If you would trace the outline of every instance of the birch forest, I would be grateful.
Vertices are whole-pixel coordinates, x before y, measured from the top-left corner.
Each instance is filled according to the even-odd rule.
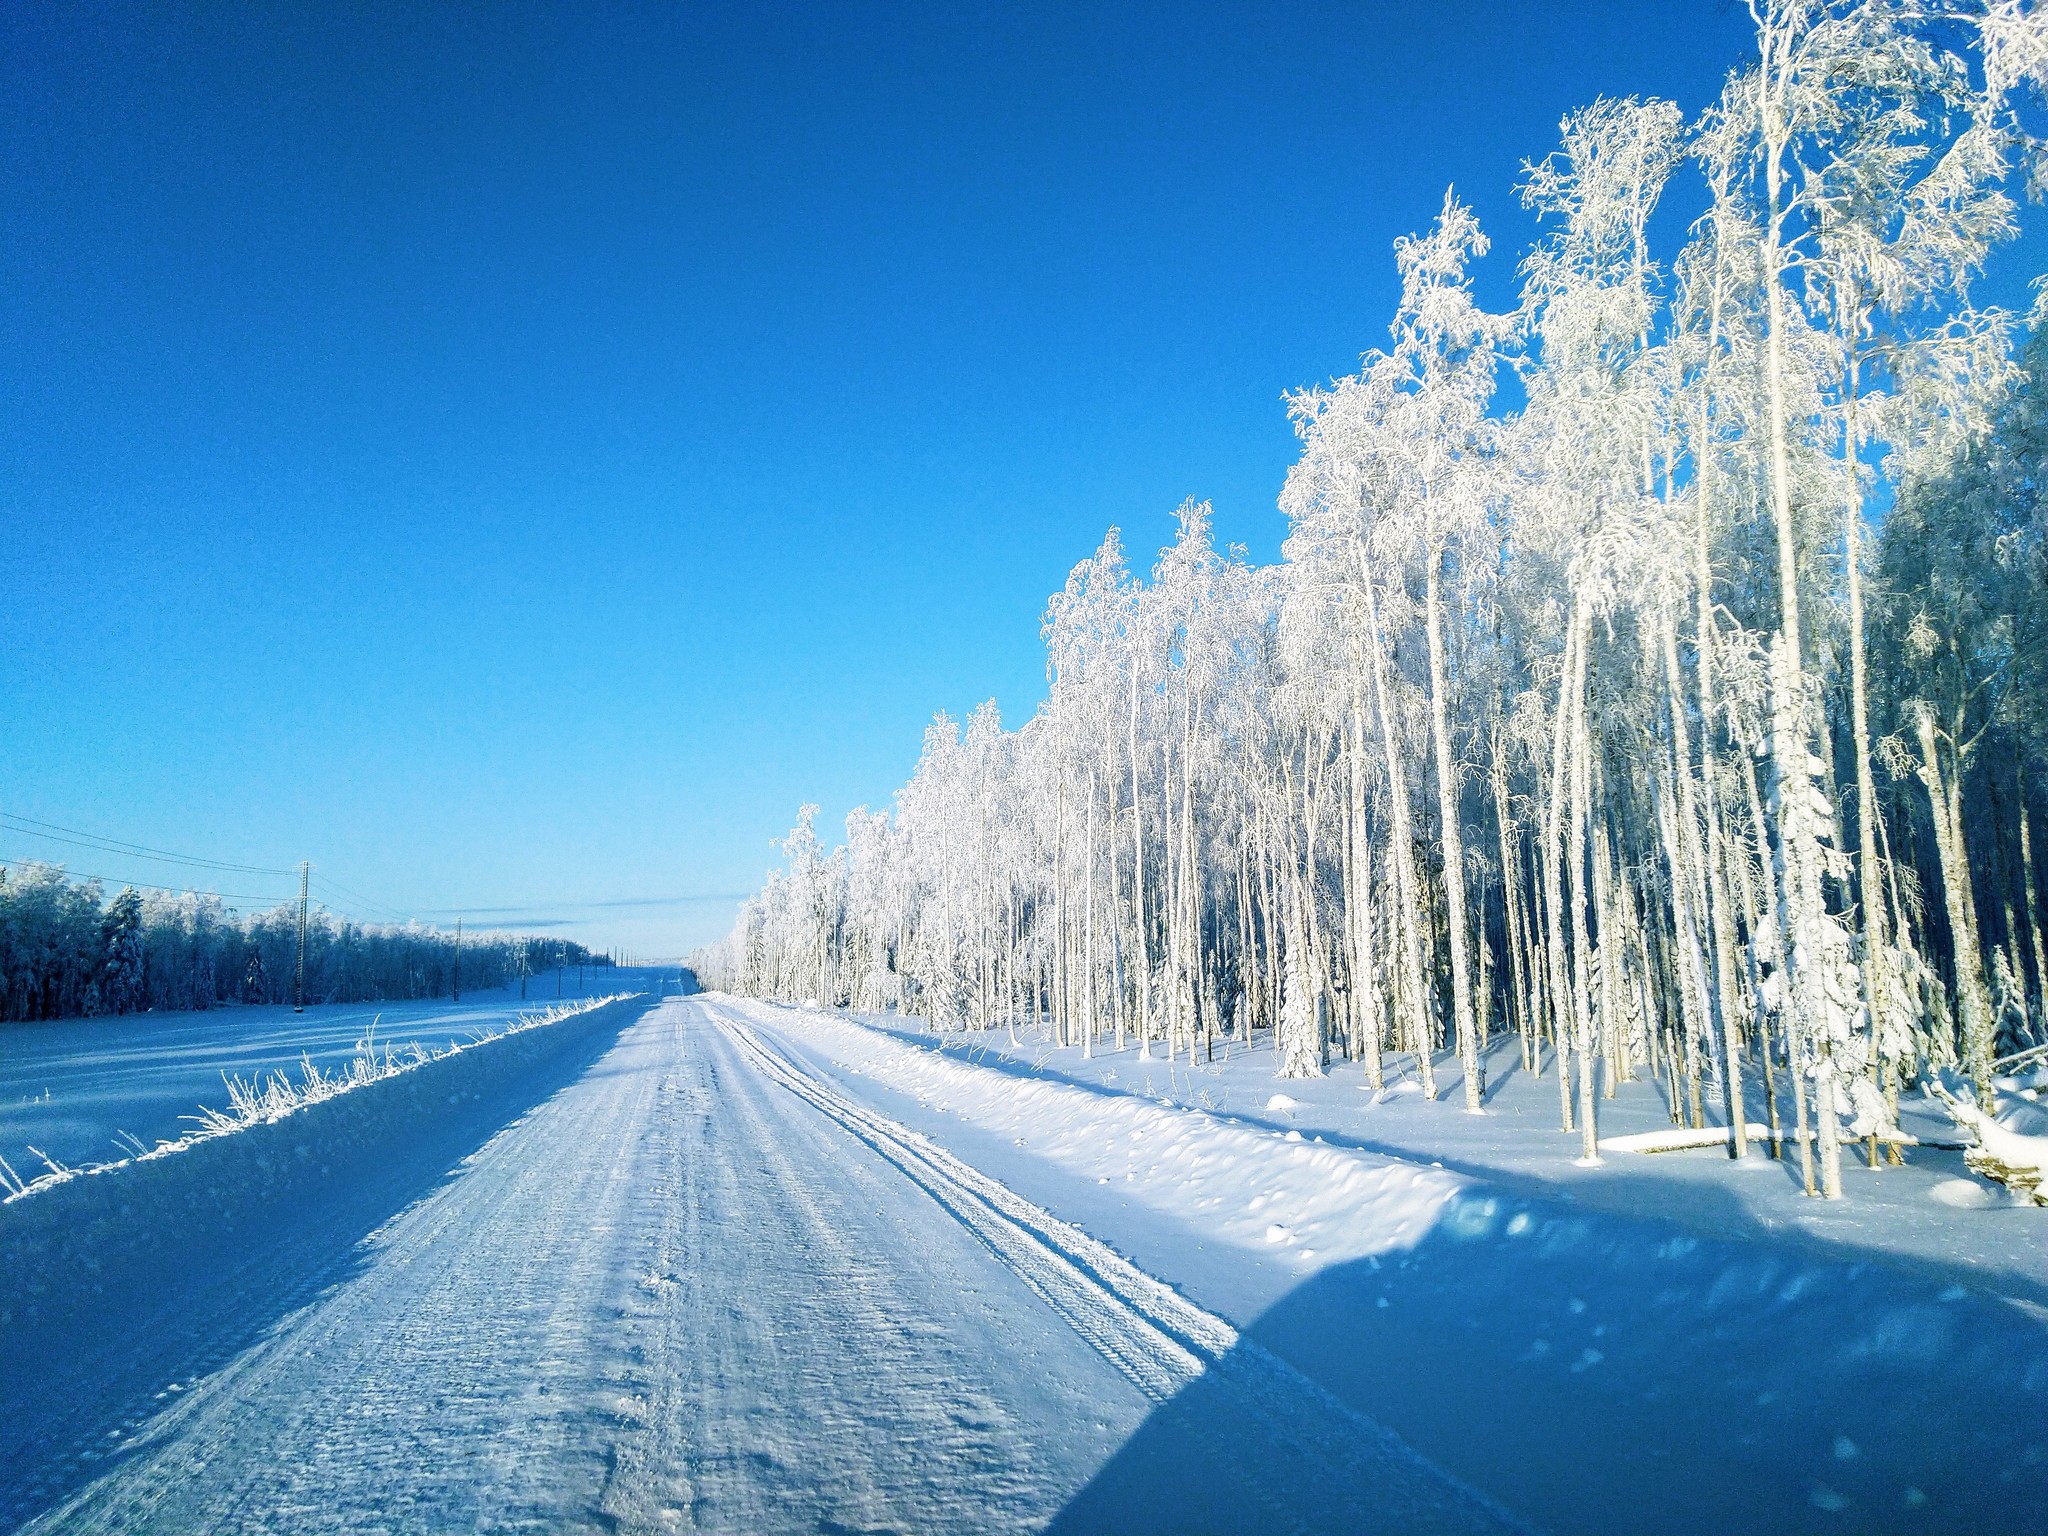
[[[1972,286],[2048,181],[2038,128],[2048,84],[2048,14],[2033,6],[1753,0],[1755,54],[1694,121],[1666,100],[1602,99],[1564,117],[1554,149],[1522,165],[1516,187],[1540,235],[1505,259],[1455,193],[1393,250],[1401,292],[1387,335],[1350,376],[1287,397],[1299,449],[1279,499],[1289,530],[1276,566],[1215,546],[1207,504],[1182,505],[1175,539],[1144,572],[1112,529],[1045,610],[1049,697],[1018,730],[989,706],[934,722],[892,812],[856,811],[829,852],[808,808],[728,939],[693,960],[706,984],[754,995],[918,1014],[944,1030],[1037,1027],[1082,1050],[1133,1045],[1186,1060],[1270,1048],[1278,1076],[1413,1074],[1450,1108],[1483,1113],[1487,1066],[1555,1079],[1562,1154],[1596,1161],[1602,1102],[1627,1080],[1653,1078],[1677,1123],[1733,1126],[1732,1156],[1762,1118],[1815,1194],[1840,1195],[1844,1157],[1896,1155],[1898,1097],[1941,1071],[1989,1102],[1999,1061],[2048,1039],[2039,844],[2048,819],[2048,286],[2027,311],[1979,305]],[[1504,314],[1481,306],[1474,274],[1512,259],[1520,300]]]

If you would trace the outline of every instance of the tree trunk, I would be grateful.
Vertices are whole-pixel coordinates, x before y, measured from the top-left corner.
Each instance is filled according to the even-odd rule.
[[[1425,589],[1425,616],[1431,688],[1431,720],[1436,766],[1454,1018],[1464,1082],[1464,1106],[1467,1113],[1483,1114],[1483,1089],[1471,984],[1462,842],[1458,813],[1457,772],[1451,756],[1444,656],[1440,614],[1439,553],[1428,550]]]
[[[1674,623],[1667,615],[1662,634],[1668,705],[1671,716],[1681,835],[1674,851],[1680,860],[1706,866],[1704,883],[1674,865],[1674,891],[1682,878],[1686,884],[1687,906],[1681,937],[1690,964],[1697,968],[1696,979],[1707,1024],[1719,1038],[1722,1061],[1724,1119],[1731,1132],[1729,1156],[1738,1160],[1747,1155],[1746,1116],[1740,1070],[1740,1031],[1731,1007],[1725,977],[1718,974],[1710,982],[1700,956],[1699,935],[1693,924],[1690,902],[1694,890],[1703,883],[1709,910],[1709,930],[1715,907],[1726,907],[1714,897],[1720,878],[1713,866],[1711,821],[1715,808],[1709,799],[1709,849],[1702,850],[1698,841],[1698,812],[1693,802],[1690,741],[1681,689]],[[1703,754],[1710,753],[1711,720],[1703,722]],[[1720,956],[1717,971],[1727,965],[1726,956]],[[1702,662],[1703,678],[1709,665]]]
[[[1372,579],[1362,547],[1357,551],[1362,574],[1361,585],[1367,612],[1366,637],[1382,737],[1392,822],[1393,858],[1397,888],[1396,919],[1400,929],[1400,954],[1409,1025],[1425,1099],[1436,1098],[1428,992],[1425,984],[1419,926],[1422,917],[1420,892],[1414,869],[1412,836],[1405,777],[1396,739]]]
[[[1570,1073],[1571,1039],[1575,1036],[1566,1012],[1574,989],[1570,978],[1565,936],[1563,858],[1560,842],[1569,786],[1570,741],[1574,699],[1581,688],[1583,638],[1591,623],[1576,598],[1571,613],[1553,731],[1551,781],[1543,841],[1545,926],[1550,978],[1549,997],[1554,1053],[1559,1072],[1561,1127],[1566,1133],[1574,1129]]]
[[[1370,842],[1367,833],[1365,805],[1364,714],[1359,679],[1353,671],[1349,743],[1349,807],[1352,854],[1346,903],[1347,931],[1352,947],[1352,991],[1354,1014],[1364,1053],[1368,1083],[1377,1092],[1384,1087],[1382,1057],[1384,1028],[1372,930]]]
[[[1589,991],[1591,951],[1587,922],[1587,825],[1590,813],[1589,748],[1585,702],[1591,614],[1582,608],[1578,663],[1570,706],[1571,804],[1569,830],[1569,858],[1573,892],[1571,922],[1573,964],[1572,995],[1575,1052],[1578,1058],[1577,1108],[1582,1148],[1581,1163],[1590,1166],[1601,1162],[1597,1144],[1596,1063]]]
[[[1098,778],[1095,766],[1091,764],[1088,781],[1088,807],[1085,821],[1083,902],[1084,908],[1083,960],[1084,972],[1083,999],[1083,1056],[1092,1057],[1098,1025],[1097,961],[1096,950],[1095,829]]]
[[[1139,665],[1138,640],[1132,637],[1128,745],[1131,776],[1134,861],[1134,933],[1137,949],[1137,1028],[1141,1055],[1149,1057],[1151,1010],[1150,988],[1152,971],[1147,912],[1143,801],[1138,750],[1139,728]]]
[[[1880,1059],[1886,1037],[1882,1022],[1891,994],[1886,974],[1890,956],[1890,925],[1885,882],[1878,851],[1880,807],[1875,789],[1868,717],[1868,684],[1863,593],[1860,568],[1863,513],[1859,463],[1860,429],[1858,422],[1859,361],[1856,349],[1861,315],[1852,316],[1845,334],[1849,358],[1845,392],[1844,469],[1846,485],[1845,546],[1851,673],[1851,727],[1856,777],[1858,834],[1857,881],[1863,925],[1862,980],[1872,1039],[1868,1068],[1874,1083],[1884,1071]]]
[[[1522,1069],[1533,1070],[1535,1058],[1530,1037],[1530,1000],[1527,995],[1522,942],[1520,865],[1517,853],[1520,832],[1512,817],[1506,776],[1504,746],[1497,726],[1492,737],[1491,781],[1500,855],[1504,934],[1510,971],[1509,984],[1515,1024],[1521,1043]]]
[[[2021,858],[2021,875],[2034,970],[2034,993],[2040,1013],[2048,1017],[2048,953],[2044,953],[2044,938],[2037,905],[2036,882],[2031,846],[2030,821],[2023,776],[2016,766],[2015,787],[2019,828],[2019,846]]]
[[[1943,772],[1935,727],[1930,710],[1919,711],[1915,729],[1920,752],[1919,775],[1929,795],[1946,914],[1949,922],[1962,1035],[1963,1059],[1975,1083],[1980,1107],[1989,1114],[1994,1104],[1991,1068],[1994,1026],[1978,934],[1971,872],[1962,827],[1959,785],[1962,765],[1951,775]]]

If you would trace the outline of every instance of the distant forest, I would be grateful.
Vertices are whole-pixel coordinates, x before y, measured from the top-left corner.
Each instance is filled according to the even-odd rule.
[[[213,894],[140,892],[129,886],[107,899],[98,880],[75,881],[54,865],[27,863],[0,871],[0,1022],[293,1001],[299,937],[297,904],[242,915]],[[458,951],[455,936],[417,925],[367,925],[315,906],[307,921],[304,984],[307,1003],[424,999],[453,994],[457,985],[478,990],[505,986],[560,965],[610,966],[611,960],[568,940],[494,935],[464,938]]]

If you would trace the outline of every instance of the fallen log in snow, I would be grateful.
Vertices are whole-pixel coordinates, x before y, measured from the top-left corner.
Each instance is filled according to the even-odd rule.
[[[2048,1042],[2025,1048],[2013,1054],[1994,1060],[1991,1064],[1994,1075],[2004,1076],[2013,1074],[2020,1067],[2036,1064],[2048,1066]]]
[[[1675,1128],[1599,1138],[1598,1146],[1602,1152],[1630,1152],[1647,1154],[1675,1151],[1727,1148],[1731,1137],[1727,1127],[1708,1127],[1701,1129]],[[1969,1150],[1971,1144],[1965,1141],[1940,1140],[1901,1134],[1879,1138],[1886,1144],[1921,1147],[1939,1150]],[[1752,1123],[1747,1126],[1747,1139],[1753,1143],[1768,1143],[1771,1139],[1768,1127]],[[1779,1141],[1796,1144],[1799,1138],[1797,1131],[1785,1130],[1779,1136]]]
[[[1971,1102],[1956,1095],[1938,1080],[1929,1079],[1926,1090],[1945,1107],[1953,1120],[1975,1138],[1975,1144],[1965,1148],[1965,1165],[1980,1176],[1997,1182],[2035,1205],[2048,1206],[2048,1136],[2027,1135],[2007,1128]]]

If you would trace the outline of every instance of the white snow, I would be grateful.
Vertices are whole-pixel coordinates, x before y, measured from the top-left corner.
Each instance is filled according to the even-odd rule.
[[[1902,1099],[1906,1165],[1870,1170],[1858,1143],[1843,1165],[1853,1199],[1833,1203],[1803,1196],[1789,1123],[1781,1160],[1768,1157],[1768,1128],[1759,1102],[1749,1110],[1752,1155],[1738,1161],[1726,1157],[1726,1131],[1673,1128],[1656,1084],[1647,1079],[1618,1085],[1616,1098],[1601,1102],[1602,1147],[1679,1142],[1692,1149],[1607,1157],[1600,1168],[1576,1169],[1565,1158],[1578,1139],[1559,1131],[1556,1078],[1523,1072],[1513,1037],[1496,1037],[1487,1062],[1487,1116],[1459,1113],[1460,1082],[1454,1056],[1438,1063],[1439,1099],[1425,1101],[1412,1074],[1390,1080],[1385,1096],[1359,1094],[1354,1065],[1335,1068],[1326,1080],[1287,1083],[1294,1109],[1268,1113],[1276,1058],[1269,1049],[1219,1048],[1215,1062],[1150,1062],[1099,1046],[1092,1057],[1023,1033],[1014,1049],[1003,1034],[937,1037],[894,1015],[861,1016],[903,1043],[950,1058],[998,1064],[1007,1075],[1084,1085],[1086,1091],[1118,1088],[1215,1113],[1235,1124],[1287,1135],[1321,1135],[1327,1146],[1391,1153],[1420,1168],[1434,1164],[1581,1208],[1667,1221],[1698,1237],[1743,1241],[1760,1233],[1803,1236],[1850,1254],[1953,1269],[1975,1287],[2048,1308],[2048,1212],[2029,1213],[1967,1167],[1957,1128],[1940,1108],[1913,1094]],[[1956,1180],[1982,1193],[1966,1209],[1936,1188]]]
[[[1602,1152],[1653,1153],[1690,1150],[1727,1149],[1731,1138],[1726,1126],[1696,1130],[1675,1127],[1663,1130],[1600,1137],[1597,1144]],[[1896,1145],[1962,1151],[1966,1144],[1952,1139],[1906,1136],[1897,1139]],[[1772,1139],[1768,1126],[1750,1123],[1746,1128],[1746,1143],[1766,1147]],[[1780,1141],[1791,1142],[1793,1133],[1781,1133]]]
[[[8,1191],[3,1204],[30,1198],[78,1177],[115,1174],[132,1165],[186,1152],[220,1137],[279,1122],[289,1116],[505,1038],[553,1025],[630,1000],[626,993],[525,1010],[502,1023],[479,1018],[468,1036],[437,1046],[415,1038],[402,1045],[380,1042],[372,1034],[358,1041],[353,1054],[331,1071],[306,1052],[295,1075],[288,1068],[251,1078],[229,1077],[225,1082],[228,1110],[202,1107],[198,1115],[185,1116],[199,1127],[125,1157],[74,1168],[53,1162],[44,1173]]]
[[[1515,1523],[1235,1328],[958,1159],[844,1095],[715,1010],[678,1001],[646,1014],[622,1035],[597,1015],[493,1043],[184,1155],[57,1187],[6,1212],[9,1311],[0,1334],[0,1432],[9,1470],[0,1519],[45,1531],[478,1528],[1031,1530],[1062,1514],[1081,1528],[1173,1527],[1205,1509],[1258,1509],[1285,1528],[1389,1519],[1418,1531],[1506,1531]],[[523,1111],[438,1179],[439,1152],[369,1200],[368,1164],[327,1179],[295,1166],[289,1204],[215,1165],[209,1188],[191,1177],[225,1154],[380,1106],[379,1139],[402,1160],[434,1118],[437,1098],[524,1058]],[[175,1254],[65,1244],[47,1223],[27,1264],[22,1222],[176,1175],[229,1213],[151,1202],[126,1214],[206,1228]],[[269,1221],[259,1274],[244,1276],[211,1238],[254,1217]],[[102,1301],[85,1298],[94,1258],[122,1261]],[[52,1280],[26,1308],[13,1288],[31,1264]],[[599,1054],[543,1058],[579,1034]],[[313,1158],[346,1156],[334,1134]]]
[[[2048,1136],[2024,1133],[2014,1125],[2032,1125],[2034,1105],[2023,1103],[2014,1110],[1998,1116],[1985,1113],[1978,1105],[1957,1096],[1937,1080],[1929,1080],[1928,1091],[1971,1138],[1964,1160],[1971,1171],[2006,1186],[2018,1200],[2048,1208]]]
[[[1325,1265],[1406,1246],[1434,1224],[1440,1206],[1466,1182],[1451,1174],[1325,1148],[1218,1121],[1210,1115],[1129,1095],[1101,1097],[1061,1083],[1002,1075],[822,1013],[805,1019],[801,1044],[1018,1145],[1028,1145],[1043,1158],[1078,1177],[1121,1179],[1136,1198],[1170,1212],[1198,1203],[1216,1212],[1203,1222],[1210,1238],[1254,1251],[1271,1245],[1275,1229],[1314,1250]],[[721,999],[718,1006],[774,1026],[782,1009]]]
[[[1482,1120],[1415,1099],[1368,1106],[1338,1082],[1295,1084],[1301,1123],[1323,1127],[1324,1146],[1186,1100],[1268,1099],[1269,1054],[1211,1071],[1115,1054],[977,1041],[958,1051],[916,1033],[721,997],[711,1001],[1026,1195],[1100,1237],[1393,1428],[1433,1460],[1547,1526],[1573,1530],[1797,1528],[1822,1478],[1847,1510],[1884,1529],[1942,1530],[1984,1525],[1991,1496],[1968,1469],[1996,1462],[2048,1495],[2048,1334],[2037,1310],[2046,1295],[2039,1214],[2008,1203],[1956,1212],[1927,1198],[1960,1155],[1914,1148],[1906,1170],[1862,1171],[1854,1206],[1804,1200],[1788,1164],[1712,1156],[1621,1159],[1561,1177],[1548,1146],[1516,1152],[1531,1127],[1496,1095]],[[1396,1113],[1400,1139],[1427,1134],[1439,1157],[1391,1156],[1358,1144],[1362,1128],[1387,1146]],[[1979,1224],[1975,1239],[1937,1261],[1948,1221]],[[1834,1452],[1844,1425],[1861,1453],[1846,1464]],[[1795,1203],[1825,1218],[1795,1225],[1780,1214]],[[1700,1191],[1725,1191],[1744,1206],[1710,1205]],[[1668,1169],[1693,1193],[1672,1201]]]
[[[1237,1092],[1230,1075],[1099,1059],[1088,1067],[1060,1052],[969,1058],[835,1014],[714,998],[590,1014],[453,1055],[278,1120],[0,1207],[0,1523],[40,1531],[463,1528],[1054,1530],[1505,1529],[1513,1520],[1582,1532],[1804,1528],[1819,1489],[1866,1529],[1977,1529],[2048,1494],[2048,1337],[2017,1273],[1908,1262],[1759,1223],[1712,1235],[1643,1215],[1662,1157],[1615,1161],[1560,1186],[1370,1149],[1341,1123],[1414,1117],[1475,1126],[1472,1148],[1512,1143],[1513,1117],[1406,1099],[1368,1105],[1339,1082],[1298,1084],[1293,1112],[1321,1141],[1175,1099]],[[2037,1222],[2021,1206],[1949,1211],[1919,1168],[1892,1177],[1932,1219]],[[1636,1210],[1594,1208],[1575,1196],[1602,1183],[1630,1187]]]
[[[399,1051],[415,1043],[436,1050],[503,1028],[523,1014],[578,997],[572,972],[566,998],[557,999],[553,979],[535,979],[530,1000],[522,1000],[516,987],[466,994],[462,1000],[309,1006],[302,1015],[282,1006],[231,1006],[196,1012],[132,1014],[7,1025],[0,1056],[0,1155],[26,1180],[47,1171],[31,1144],[68,1166],[128,1155],[131,1136],[147,1147],[185,1134],[200,1107],[226,1108],[225,1077],[253,1080],[280,1071],[298,1075],[305,1058],[327,1070],[348,1062],[366,1036]],[[606,985],[603,990],[633,990],[640,980],[621,973],[627,986]]]

